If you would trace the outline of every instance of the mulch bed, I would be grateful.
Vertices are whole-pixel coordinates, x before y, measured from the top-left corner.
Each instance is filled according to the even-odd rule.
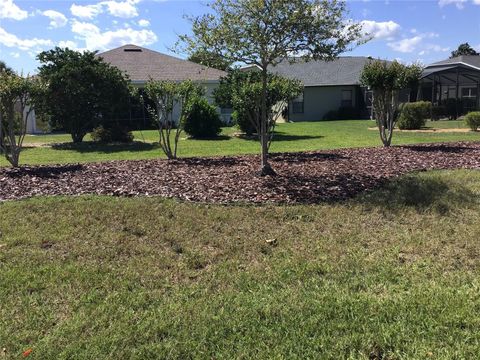
[[[259,160],[258,156],[244,156],[209,158],[190,158],[171,162],[164,160],[118,161],[98,163],[45,166],[30,166],[17,169],[0,167],[0,200],[12,200],[41,195],[73,195],[92,194],[122,196],[160,196],[177,198],[190,201],[216,203],[246,202],[257,203],[314,203],[346,199],[379,186],[389,179],[414,171],[433,169],[480,169],[480,142],[459,142],[452,143],[353,149],[312,152],[273,154],[270,161],[278,176],[262,178],[255,176]]]

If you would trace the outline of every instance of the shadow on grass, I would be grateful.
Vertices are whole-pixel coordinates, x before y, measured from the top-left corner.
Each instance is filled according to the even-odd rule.
[[[441,214],[446,214],[453,208],[457,206],[464,206],[478,202],[478,195],[460,184],[455,184],[446,181],[435,174],[426,175],[418,174],[410,174],[387,182],[379,189],[371,193],[362,196],[357,200],[362,204],[369,206],[376,206],[385,208],[387,210],[394,211],[406,208],[413,208],[420,212],[431,210]]]
[[[111,144],[102,144],[94,142],[83,142],[79,144],[69,143],[52,144],[51,147],[55,150],[66,150],[75,151],[81,153],[86,153],[99,152],[107,154],[111,153],[128,151],[129,152],[149,151],[155,149],[159,147],[157,143],[151,143],[137,142],[138,141],[128,144],[117,143]]]
[[[187,138],[188,140],[199,141],[224,141],[233,139],[230,136],[226,135],[219,135],[215,137],[197,138],[193,137],[189,137]]]
[[[273,137],[273,141],[275,142],[280,141],[291,141],[304,140],[319,139],[324,138],[324,136],[318,135],[297,135],[289,134],[282,132],[275,132]],[[260,141],[257,135],[238,134],[237,137],[246,140]]]

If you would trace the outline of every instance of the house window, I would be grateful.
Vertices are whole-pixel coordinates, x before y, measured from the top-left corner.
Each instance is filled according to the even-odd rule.
[[[462,98],[476,98],[477,94],[477,88],[473,87],[471,88],[463,88],[462,91]]]
[[[299,114],[304,113],[304,99],[303,92],[302,94],[292,101],[292,113],[295,114]]]
[[[352,98],[353,100],[352,90],[342,90],[341,106],[344,107],[352,107],[353,105]]]
[[[468,88],[463,88],[461,89],[461,93],[463,105],[463,109],[468,112],[468,111],[475,110],[477,106],[477,88],[475,87],[472,87]]]

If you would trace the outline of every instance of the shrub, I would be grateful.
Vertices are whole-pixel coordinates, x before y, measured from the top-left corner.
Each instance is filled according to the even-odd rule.
[[[189,116],[185,119],[184,128],[185,132],[194,138],[209,138],[217,136],[221,131],[221,127],[222,123],[216,108],[212,105],[204,98],[198,98],[192,106]]]
[[[354,107],[347,106],[343,106],[338,108],[338,110],[331,110],[326,113],[323,117],[322,119],[325,120],[349,120],[356,119],[360,118],[360,113],[358,109]]]
[[[480,126],[480,111],[475,111],[477,112],[472,112],[468,113],[465,117],[465,121],[466,123],[473,131],[477,131]]]
[[[446,108],[444,105],[437,105],[432,107],[432,120],[436,121],[441,119],[447,117]]]
[[[242,133],[244,133],[249,136],[253,135],[256,131],[255,127],[252,123],[248,118],[248,116],[241,111],[235,110],[232,114],[232,121],[233,119],[235,125],[239,128]]]
[[[115,125],[106,128],[101,125],[94,129],[91,134],[92,140],[96,142],[103,143],[111,143],[115,142],[126,143],[131,143],[133,140],[133,135],[126,127],[115,124]]]
[[[338,111],[334,110],[330,110],[323,116],[322,120],[337,120],[338,118]]]
[[[402,105],[399,116],[397,124],[400,129],[405,130],[403,129],[410,130],[419,129],[425,125],[426,119],[430,116],[431,112],[431,102],[420,102],[406,103]]]
[[[349,120],[358,119],[360,118],[360,114],[358,109],[354,107],[348,106],[343,106],[339,108],[337,112],[339,121],[340,120]]]

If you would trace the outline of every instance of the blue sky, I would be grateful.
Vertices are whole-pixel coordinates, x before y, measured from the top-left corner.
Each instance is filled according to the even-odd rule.
[[[170,54],[169,48],[174,44],[179,33],[189,32],[190,24],[182,18],[184,14],[201,14],[207,11],[205,1],[171,0],[78,0],[74,1],[54,0],[0,0],[0,59],[18,71],[33,73],[38,65],[35,59],[38,52],[57,46],[66,46],[77,49],[106,50],[128,43],[132,43]],[[447,58],[452,50],[463,42],[468,42],[480,51],[480,0],[360,0],[354,1],[348,0],[349,18],[363,23],[364,29],[372,35],[374,39],[344,55],[362,55],[390,59],[398,59],[404,62],[420,61],[426,64]]]

